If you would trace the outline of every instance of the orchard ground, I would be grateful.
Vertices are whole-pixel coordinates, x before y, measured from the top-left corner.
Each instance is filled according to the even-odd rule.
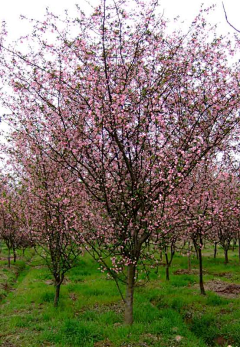
[[[170,272],[170,282],[165,281],[165,271],[164,266],[160,266],[158,270],[154,269],[150,276],[150,281],[144,286],[136,288],[134,311],[134,323],[131,327],[123,324],[123,316],[124,306],[113,280],[107,280],[106,275],[98,270],[98,265],[87,255],[79,259],[78,266],[69,272],[61,289],[59,308],[53,308],[54,291],[53,282],[48,270],[40,258],[31,250],[26,250],[24,258],[20,253],[16,264],[11,263],[11,268],[7,268],[7,253],[4,248],[0,254],[0,346],[9,347],[65,346],[100,347],[112,347],[116,346],[141,347],[153,346],[158,347],[182,347],[231,346],[236,347],[240,346],[240,278],[237,248],[229,253],[229,264],[225,265],[223,251],[219,249],[217,259],[213,259],[213,248],[207,248],[204,252],[204,279],[207,296],[200,295],[198,284],[197,258],[192,258],[192,272],[187,271],[187,258],[180,255],[175,256]]]

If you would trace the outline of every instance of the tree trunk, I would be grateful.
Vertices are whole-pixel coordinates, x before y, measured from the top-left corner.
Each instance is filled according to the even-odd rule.
[[[240,233],[238,230],[238,249],[239,253],[238,251],[239,255],[239,264],[240,262]],[[239,225],[239,227],[240,227],[240,226]]]
[[[228,264],[229,260],[228,259],[228,249],[224,249],[225,261],[225,262],[223,263]]]
[[[55,294],[54,303],[54,307],[57,307],[59,302],[60,292],[60,288],[62,283],[64,279],[64,274],[60,275],[59,273],[57,276],[56,274],[55,281]]]
[[[191,271],[191,242],[188,242],[188,271]]]
[[[13,249],[14,263],[16,263],[16,261],[17,257],[15,248]]]
[[[199,259],[199,255],[197,243],[195,242],[193,242],[196,254],[197,259]]]
[[[162,261],[162,250],[160,250],[160,261]]]
[[[132,325],[133,321],[133,299],[134,291],[135,277],[135,273],[136,269],[135,265],[131,264],[129,266],[128,264],[127,275],[127,287],[126,291],[125,308],[125,318],[124,320],[125,324],[130,325]]]
[[[239,252],[239,264],[240,262],[240,239],[239,237],[238,248],[238,252],[239,250],[238,254]]]
[[[166,280],[169,281],[170,280],[169,273],[169,267],[170,266],[166,265]]]
[[[234,253],[235,249],[235,248],[237,244],[237,239],[233,239],[232,250]]]
[[[204,290],[203,277],[203,272],[202,257],[202,253],[201,246],[200,246],[198,250],[199,260],[199,279],[200,291],[202,295],[206,295],[205,288]],[[200,240],[201,245],[202,245],[201,241]]]
[[[61,283],[59,283],[55,285],[55,294],[54,303],[54,307],[57,307],[59,302],[60,290]]]
[[[11,256],[10,249],[8,249],[8,266],[10,269],[11,261],[10,263]]]
[[[214,259],[216,259],[217,251],[217,242],[214,242]]]
[[[166,264],[166,279],[168,282],[170,278],[169,277],[169,268],[170,264],[169,264],[167,251],[165,248],[165,252]]]

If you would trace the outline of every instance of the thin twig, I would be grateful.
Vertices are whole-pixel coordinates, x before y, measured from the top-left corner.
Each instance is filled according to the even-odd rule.
[[[227,17],[227,15],[223,1],[222,4],[225,16],[227,22],[233,29],[239,33],[240,33],[240,30],[233,26],[229,21]]]

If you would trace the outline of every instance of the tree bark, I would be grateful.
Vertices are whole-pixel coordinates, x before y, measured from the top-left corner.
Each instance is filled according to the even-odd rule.
[[[167,250],[165,248],[165,252],[166,264],[166,280],[169,281],[170,280],[169,275],[169,266],[170,266],[168,258]]]
[[[160,261],[162,261],[162,251],[161,249],[159,255],[160,253]]]
[[[214,242],[214,259],[216,259],[217,251],[217,242]]]
[[[188,271],[191,271],[191,242],[188,242]]]
[[[130,264],[129,266],[128,264],[127,275],[127,287],[126,291],[125,308],[125,318],[124,320],[125,324],[130,325],[134,324],[133,323],[133,297],[134,293],[135,277],[136,266],[132,264]]]
[[[17,257],[15,248],[13,249],[14,263],[16,263],[16,261]]]
[[[240,262],[240,231],[238,231],[238,246],[239,260],[239,264]],[[239,225],[239,227],[240,227],[240,226]]]
[[[169,281],[170,280],[169,273],[169,267],[170,266],[166,265],[166,280]]]
[[[200,291],[202,295],[206,295],[205,288],[204,290],[203,275],[203,270],[202,257],[202,253],[201,246],[200,246],[198,250],[199,266],[199,279]],[[201,241],[200,240],[201,245],[202,245]]]
[[[228,250],[226,249],[224,249],[225,261],[225,262],[223,263],[228,264],[229,261],[228,256]]]
[[[57,307],[59,302],[60,291],[61,283],[59,283],[55,285],[55,294],[54,303],[54,307]]]
[[[197,243],[195,242],[193,242],[196,254],[197,259],[199,259],[199,255]]]
[[[64,274],[60,275],[59,273],[57,276],[56,274],[55,281],[55,294],[54,303],[54,307],[57,307],[59,302],[60,292],[60,288],[62,283],[64,279]]]
[[[10,260],[11,258],[10,249],[8,249],[8,267],[10,268],[11,263]]]

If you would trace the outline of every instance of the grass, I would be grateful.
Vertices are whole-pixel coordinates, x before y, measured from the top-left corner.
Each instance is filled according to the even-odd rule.
[[[19,276],[26,267],[27,264],[31,258],[33,254],[33,250],[28,250],[25,252],[25,256],[23,260],[21,256],[19,259],[18,257],[16,262],[11,261],[11,264],[10,269],[7,265],[7,257],[6,253],[7,253],[5,248],[1,248],[0,257],[0,301],[4,299],[4,297],[6,297],[8,293],[13,287]]]
[[[137,288],[135,292],[134,313],[134,323],[131,328],[123,324],[123,312],[124,308],[114,282],[106,279],[106,275],[99,272],[98,266],[89,256],[79,259],[78,266],[68,273],[65,284],[61,288],[59,308],[53,308],[54,288],[48,270],[39,257],[28,251],[25,258],[21,258],[9,270],[5,261],[0,261],[0,287],[3,292],[0,301],[0,346],[28,347],[49,346],[118,347],[122,346],[137,347],[153,346],[158,347],[194,347],[221,346],[226,347],[229,343],[234,347],[240,346],[240,297],[234,298],[221,296],[211,291],[207,291],[207,296],[201,296],[198,289],[197,260],[192,260],[193,271],[189,273],[181,272],[176,275],[176,270],[187,269],[187,258],[176,254],[170,273],[170,282],[165,281],[165,270],[162,266],[156,274],[154,269],[150,281],[146,286]],[[230,255],[230,263],[224,266],[223,253],[219,254],[217,259],[213,259],[209,251],[204,258],[204,279],[206,283],[216,279],[230,283],[240,284],[239,267],[236,251]]]

